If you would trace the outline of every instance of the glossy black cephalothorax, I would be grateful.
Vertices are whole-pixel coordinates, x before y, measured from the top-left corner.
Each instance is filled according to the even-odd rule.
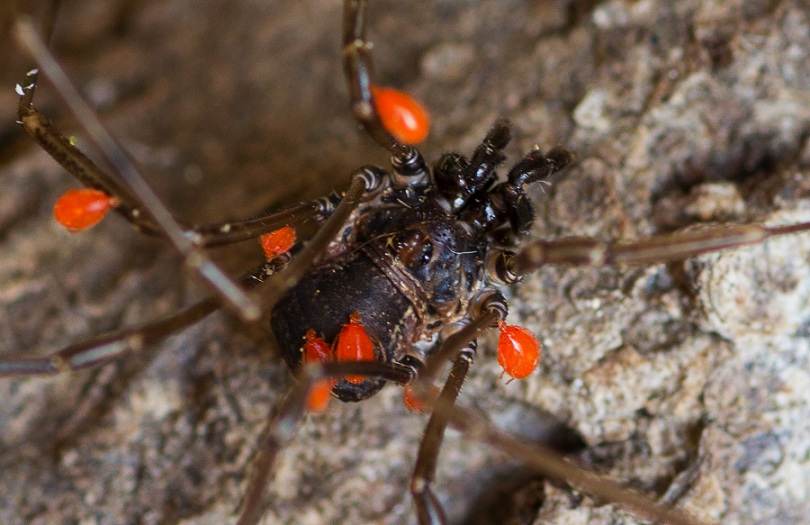
[[[379,168],[365,168],[383,179],[384,188],[366,201],[354,214],[340,238],[330,246],[325,258],[276,304],[270,322],[283,356],[294,371],[300,369],[305,332],[312,329],[327,341],[334,341],[352,312],[357,312],[375,345],[376,359],[385,362],[401,362],[407,356],[422,361],[425,356],[416,343],[429,341],[437,332],[468,316],[468,308],[486,289],[490,280],[510,281],[509,270],[498,263],[506,247],[529,228],[533,220],[532,206],[525,194],[525,185],[541,180],[566,166],[574,158],[568,150],[558,147],[546,154],[534,149],[509,171],[506,182],[498,183],[495,169],[505,158],[502,150],[510,140],[509,124],[500,120],[469,159],[453,153],[443,155],[430,172],[418,152],[410,150],[411,158],[405,167],[395,159],[393,175]],[[371,378],[356,384],[341,379],[332,391],[342,401],[358,401],[369,397],[383,387],[384,380]]]

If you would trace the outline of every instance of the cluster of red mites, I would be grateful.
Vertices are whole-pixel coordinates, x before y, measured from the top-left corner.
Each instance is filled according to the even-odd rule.
[[[331,346],[316,334],[313,329],[306,332],[303,353],[303,363],[322,363],[328,361],[375,361],[374,343],[363,325],[359,314],[355,312],[350,315],[349,322],[343,326],[337,337],[335,344]],[[540,352],[540,346],[533,334],[523,327],[507,324],[503,321],[499,321],[498,363],[503,367],[505,374],[517,379],[525,378],[535,370],[538,364]],[[311,390],[308,405],[309,411],[320,412],[326,408],[332,388],[336,384],[336,379],[326,379],[318,382]],[[416,395],[408,384],[405,388],[404,401],[410,411],[421,412],[426,406],[425,400]],[[364,380],[363,376],[346,376],[346,380],[355,384]]]
[[[349,322],[341,328],[333,347],[328,344],[311,329],[306,333],[303,351],[303,363],[322,363],[328,361],[341,361],[345,362],[360,361],[375,361],[374,343],[362,324],[359,313],[353,312],[349,318]],[[308,408],[312,411],[321,411],[326,408],[331,390],[337,380],[332,378],[319,381],[312,389],[308,401]],[[344,380],[356,384],[364,380],[364,376],[348,376]]]

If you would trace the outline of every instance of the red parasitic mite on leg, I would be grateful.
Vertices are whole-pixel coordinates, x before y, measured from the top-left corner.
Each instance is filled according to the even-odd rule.
[[[260,236],[260,242],[266,259],[269,261],[280,255],[289,252],[296,242],[296,234],[295,229],[288,225]]]
[[[99,190],[86,188],[69,190],[54,204],[54,219],[71,232],[79,232],[91,227],[101,221],[110,209],[116,206],[116,199]]]

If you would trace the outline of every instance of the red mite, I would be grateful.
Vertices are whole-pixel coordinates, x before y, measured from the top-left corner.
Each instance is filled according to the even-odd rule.
[[[305,336],[305,343],[303,349],[303,361],[306,363],[322,363],[328,361],[333,360],[333,353],[330,345],[321,338],[317,336],[314,330],[308,330]],[[310,391],[307,403],[308,409],[313,412],[321,412],[325,410],[328,404],[332,388],[336,381],[333,379],[324,379],[317,382]]]
[[[525,328],[514,325],[508,325],[503,321],[499,321],[498,325],[500,332],[498,344],[498,362],[503,368],[505,373],[514,378],[519,379],[525,378],[536,369],[540,355],[540,346],[534,335]]]
[[[337,361],[375,361],[375,346],[362,324],[359,312],[354,312],[350,314],[349,323],[344,325],[339,334],[335,344],[335,356]],[[346,376],[346,381],[355,384],[359,384],[364,380],[364,376]]]
[[[429,405],[423,400],[415,395],[414,388],[410,385],[405,385],[404,390],[403,401],[407,409],[412,412],[417,413],[424,411]],[[440,389],[434,385],[431,385],[428,394],[431,398],[431,401],[438,397]]]
[[[371,86],[371,91],[375,100],[378,115],[383,125],[397,141],[406,144],[416,144],[424,141],[428,136],[430,125],[429,114],[421,104],[409,95],[396,89],[376,86]]]
[[[287,252],[292,248],[296,241],[296,233],[294,228],[290,226],[285,226],[261,236],[260,241],[266,260],[270,261],[279,255]]]
[[[117,204],[117,199],[111,197],[99,190],[88,188],[69,190],[58,199],[54,206],[54,217],[60,224],[70,231],[75,233],[86,229],[100,222],[109,210]]]

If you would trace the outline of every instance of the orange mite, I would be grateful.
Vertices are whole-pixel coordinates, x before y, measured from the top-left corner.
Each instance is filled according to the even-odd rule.
[[[309,330],[305,335],[305,343],[303,349],[303,359],[304,363],[320,363],[328,361],[332,359],[332,349],[323,339],[317,336],[314,330]],[[307,407],[310,412],[323,412],[328,405],[329,400],[331,396],[331,390],[336,381],[333,377],[318,381],[311,388],[307,401]]]
[[[359,313],[353,312],[350,316],[349,323],[345,324],[338,335],[335,346],[335,356],[338,361],[375,361],[374,344],[363,326],[361,322]],[[351,383],[358,384],[364,380],[364,376],[347,376],[345,379]]]
[[[415,395],[413,387],[409,384],[404,387],[404,395],[403,400],[405,405],[408,410],[415,413],[419,413],[423,411],[427,408],[428,404]],[[438,396],[440,392],[440,389],[434,385],[431,385],[430,392],[429,394],[434,401]]]
[[[408,94],[395,89],[375,86],[371,86],[371,91],[374,98],[378,115],[383,125],[397,141],[406,144],[418,144],[427,138],[430,127],[430,121],[429,114],[421,104]]]
[[[498,325],[500,332],[498,344],[498,362],[503,368],[505,373],[514,378],[519,379],[525,378],[536,369],[540,354],[540,345],[532,333],[525,328],[514,325],[508,325],[503,321],[499,321]]]
[[[63,194],[56,202],[54,206],[54,217],[60,224],[73,233],[85,230],[101,221],[111,207],[116,205],[117,199],[111,197],[99,190],[87,188],[81,189],[72,189]]]
[[[307,399],[307,408],[310,412],[317,413],[321,413],[327,408],[331,395],[331,390],[334,384],[328,379],[317,381],[310,389]]]
[[[292,248],[296,241],[296,233],[294,228],[290,226],[285,226],[261,236],[260,241],[266,260],[270,261],[279,255],[287,252]]]

